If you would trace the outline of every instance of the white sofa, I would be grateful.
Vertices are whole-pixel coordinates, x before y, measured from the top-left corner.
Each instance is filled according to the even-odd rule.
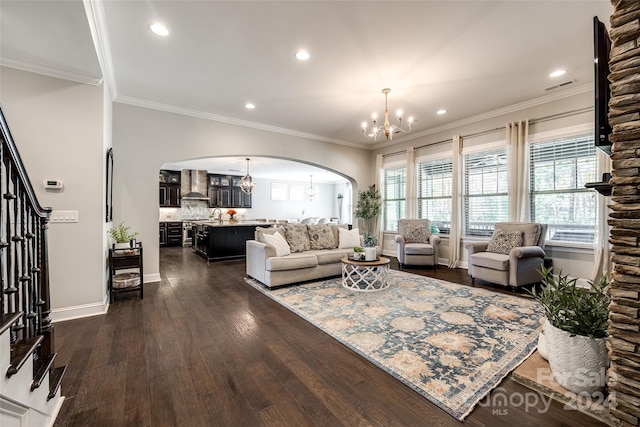
[[[347,248],[340,248],[336,247],[321,249],[311,249],[300,252],[295,252],[285,256],[277,256],[276,248],[262,241],[260,233],[267,233],[272,234],[276,228],[283,229],[285,227],[276,227],[267,229],[258,227],[255,234],[255,240],[246,240],[246,274],[262,283],[268,287],[275,287],[295,283],[341,275],[342,268],[341,259],[353,253],[353,247]],[[330,226],[336,238],[336,246],[340,245],[337,238],[339,234],[338,228],[348,229],[346,224],[325,224],[326,228]],[[377,247],[377,253],[380,254],[381,250]]]

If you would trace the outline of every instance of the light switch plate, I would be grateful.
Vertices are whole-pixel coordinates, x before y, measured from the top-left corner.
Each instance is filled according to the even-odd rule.
[[[61,211],[55,210],[51,212],[50,223],[75,223],[79,222],[79,215],[78,211]]]

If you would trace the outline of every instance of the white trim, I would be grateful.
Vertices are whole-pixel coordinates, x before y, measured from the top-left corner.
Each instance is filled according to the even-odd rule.
[[[0,60],[0,65],[5,67],[12,68],[60,79],[72,81],[84,84],[92,85],[96,86],[102,83],[102,77],[71,69],[61,67],[47,66],[4,56]]]
[[[416,165],[420,163],[426,162],[429,161],[434,161],[446,159],[453,159],[453,156],[451,152],[440,152],[438,153],[421,155],[416,157]]]
[[[322,136],[274,126],[266,124],[254,122],[216,114],[199,111],[175,106],[136,98],[119,95],[115,95],[114,102],[147,108],[162,111],[198,118],[261,130],[276,133],[308,139],[331,143],[363,149],[370,149],[371,147],[365,144],[361,144]]]
[[[111,52],[103,3],[102,1],[92,0],[83,0],[84,8],[91,34],[94,47],[101,70],[111,94],[112,102],[117,93],[117,89]]]
[[[585,84],[568,89],[519,103],[457,121],[416,133],[412,133],[396,142],[399,143],[404,143],[411,140],[440,133],[445,131],[458,129],[466,125],[475,123],[516,112],[573,96],[593,91],[593,84]],[[387,140],[370,147],[370,149],[377,149],[390,146]]]
[[[105,297],[101,303],[94,303],[55,309],[51,309],[51,317],[53,323],[87,317],[106,314],[109,308],[108,295],[105,295]]]
[[[151,274],[145,274],[144,277],[144,282],[145,284],[150,283],[159,282],[161,281],[161,277],[159,273],[155,273]]]

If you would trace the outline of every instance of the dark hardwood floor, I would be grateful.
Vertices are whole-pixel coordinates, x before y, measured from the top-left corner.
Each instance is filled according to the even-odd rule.
[[[70,366],[62,384],[62,394],[67,397],[54,426],[449,426],[461,424],[429,401],[297,316],[244,283],[244,261],[206,263],[188,248],[164,248],[160,250],[161,282],[145,285],[144,301],[137,298],[137,293],[119,295],[106,315],[56,323],[57,364]],[[483,405],[476,407],[463,424],[469,426],[595,426],[601,424],[589,417],[555,402],[545,411],[547,399],[506,378]],[[471,284],[466,272],[441,266],[436,269],[405,269],[411,272],[464,284]],[[506,398],[510,406],[496,406],[500,398]],[[392,268],[399,268],[394,258]]]

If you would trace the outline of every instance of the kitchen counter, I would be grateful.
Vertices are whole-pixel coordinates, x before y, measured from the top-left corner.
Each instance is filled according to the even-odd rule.
[[[246,241],[254,238],[255,226],[260,225],[269,226],[273,224],[253,222],[230,222],[226,221],[222,222],[205,221],[196,223],[195,244],[194,251],[208,261],[216,261],[245,258],[246,254]]]

